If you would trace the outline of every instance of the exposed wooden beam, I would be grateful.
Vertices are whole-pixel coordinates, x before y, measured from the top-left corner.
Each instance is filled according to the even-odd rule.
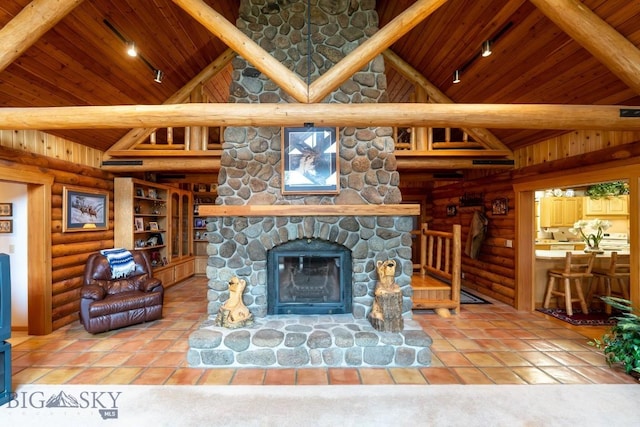
[[[309,88],[309,103],[319,102],[353,75],[386,49],[430,15],[448,0],[419,0],[365,41],[311,84]]]
[[[229,63],[236,55],[233,50],[228,49],[217,58],[186,84],[166,100],[163,104],[166,105],[180,103],[184,102],[188,98],[190,93],[200,84],[208,81],[229,64]],[[103,159],[108,159],[112,156],[116,155],[112,153],[122,150],[127,150],[142,142],[153,132],[158,128],[137,128],[130,131],[114,144],[103,154]]]
[[[437,87],[433,84],[414,68],[391,50],[387,49],[383,53],[385,60],[409,81],[425,90],[431,102],[443,104],[449,104],[454,102]],[[481,143],[488,149],[511,150],[487,129],[475,128],[462,128],[465,132],[473,137],[476,141]]]
[[[101,166],[102,170],[119,173],[146,172],[198,172],[217,173],[220,169],[220,157],[199,158],[189,157],[184,158],[160,157],[130,157],[124,160],[132,163],[110,164],[108,161]],[[411,181],[431,180],[433,176],[425,174],[425,171],[440,170],[497,169],[513,169],[514,165],[497,163],[496,164],[474,163],[474,159],[470,158],[452,157],[397,156],[397,169],[405,180],[405,174],[412,177]],[[193,182],[201,182],[197,180]]]
[[[457,148],[455,149],[420,150],[399,150],[395,151],[396,157],[411,156],[421,156],[444,157],[507,157],[513,154],[510,150],[495,150],[469,149]]]
[[[628,40],[581,2],[576,0],[530,0],[534,5],[551,20],[583,47],[591,53],[611,71],[637,93],[640,93],[640,50]]]
[[[160,171],[164,172],[175,171],[183,172],[194,171],[200,172],[207,171],[212,173],[220,171],[220,157],[186,158],[167,158],[145,157],[137,157],[129,159],[118,159],[116,164],[106,161],[102,164],[101,169],[113,172],[128,172],[135,171],[139,172],[150,171]],[[126,162],[130,159],[130,163]]]
[[[451,170],[474,169],[514,169],[514,164],[502,162],[498,160],[494,163],[487,162],[475,163],[473,158],[454,157],[414,156],[396,156],[397,166],[397,170],[401,172],[406,171],[410,171],[417,172],[427,170]],[[486,161],[486,158],[481,159]]]
[[[34,0],[8,23],[0,29],[0,72],[2,71],[30,47],[45,33],[63,18],[84,0]]]
[[[187,151],[183,149],[181,150],[157,149],[149,149],[133,151],[129,150],[123,150],[111,152],[112,157],[165,157],[178,158],[182,157],[186,158],[193,157],[201,158],[210,157],[220,157],[222,153],[222,150],[209,150]],[[162,147],[162,145],[158,145],[155,147]]]
[[[203,104],[91,106],[57,107],[0,108],[0,129],[24,130],[29,129],[41,130],[94,128],[99,129],[176,126],[302,126],[308,122],[314,122],[318,126],[342,126],[373,127],[382,126],[481,127],[490,128],[588,130],[598,129],[615,130],[640,130],[640,118],[619,117],[622,108],[640,110],[640,106],[626,107],[611,105],[503,104],[420,104],[414,103],[340,104],[332,103],[310,104],[258,104],[207,103]]]
[[[299,102],[308,102],[308,88],[306,83],[240,30],[202,0],[171,0],[227,45],[273,81],[281,88]]]

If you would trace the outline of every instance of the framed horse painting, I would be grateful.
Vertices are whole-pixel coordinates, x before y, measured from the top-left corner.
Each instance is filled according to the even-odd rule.
[[[283,194],[339,194],[339,152],[338,129],[333,127],[303,127],[293,128],[287,127],[282,129],[282,190]]]
[[[88,191],[84,188],[69,187],[65,186],[63,189],[63,215],[62,232],[108,230],[109,202],[109,195],[107,191],[92,189]]]

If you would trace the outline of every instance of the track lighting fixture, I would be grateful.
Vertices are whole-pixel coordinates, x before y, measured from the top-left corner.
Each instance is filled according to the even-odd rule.
[[[162,80],[164,76],[164,74],[161,70],[157,69],[154,72],[154,81],[158,83],[162,83]]]
[[[460,70],[455,70],[454,74],[453,75],[453,83],[455,84],[460,83]]]
[[[154,81],[161,84],[165,73],[153,66],[145,57],[138,53],[135,42],[127,38],[106,19],[104,19],[103,22],[122,42],[126,44],[127,48],[127,54],[132,57],[139,57],[152,72],[154,77]]]
[[[482,57],[487,57],[491,55],[492,54],[491,47],[491,42],[490,40],[486,40],[482,45],[481,52]]]
[[[134,42],[128,42],[127,45],[127,54],[132,57],[136,57],[138,53],[137,52],[136,47]]]
[[[453,75],[453,83],[459,83],[460,81],[460,74],[466,70],[480,57],[489,57],[492,53],[492,47],[498,40],[500,38],[505,35],[507,31],[511,28],[513,24],[512,22],[508,22],[505,26],[498,31],[492,38],[485,40],[482,44],[480,51],[476,51],[475,55],[460,67],[457,68]]]

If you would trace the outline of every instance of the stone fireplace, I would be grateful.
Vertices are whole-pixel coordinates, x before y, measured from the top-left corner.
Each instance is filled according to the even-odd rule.
[[[282,194],[281,129],[270,127],[230,127],[225,130],[216,204],[224,206],[271,206],[278,210],[277,215],[216,216],[208,218],[208,312],[213,319],[228,296],[228,282],[234,275],[247,281],[243,301],[259,322],[258,331],[220,331],[207,323],[190,338],[189,363],[199,366],[214,365],[304,366],[333,365],[428,365],[430,361],[429,338],[418,325],[407,321],[400,337],[381,336],[368,324],[366,317],[372,306],[374,289],[377,281],[376,261],[393,259],[397,261],[396,281],[403,293],[403,317],[411,320],[411,231],[415,227],[411,216],[357,214],[358,206],[397,204],[402,202],[391,128],[340,128],[339,133],[339,194]],[[309,82],[321,75],[377,30],[378,20],[373,0],[312,0],[306,1],[242,0],[237,26],[261,46]],[[229,103],[265,103],[294,102],[287,94],[252,67],[244,58],[234,59]],[[337,103],[386,102],[386,82],[383,57],[379,56],[323,101]],[[227,347],[220,349],[218,345],[232,336],[242,342],[243,354]],[[323,216],[314,212],[314,206],[336,205],[339,216]],[[291,206],[308,208],[309,214],[287,215]],[[287,254],[269,268],[269,260],[280,248]],[[287,283],[286,269],[297,270],[293,278],[297,288]],[[335,288],[332,282],[346,275],[343,288]],[[341,255],[329,254],[327,247],[341,248]],[[310,324],[323,323],[320,334]],[[277,313],[298,315],[294,321]],[[288,346],[288,338],[301,344]],[[335,328],[340,338],[328,333]]]

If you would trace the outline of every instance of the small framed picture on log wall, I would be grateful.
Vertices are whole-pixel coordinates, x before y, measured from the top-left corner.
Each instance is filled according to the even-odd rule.
[[[508,212],[508,199],[506,198],[497,198],[492,201],[492,214],[495,215],[506,215]]]

